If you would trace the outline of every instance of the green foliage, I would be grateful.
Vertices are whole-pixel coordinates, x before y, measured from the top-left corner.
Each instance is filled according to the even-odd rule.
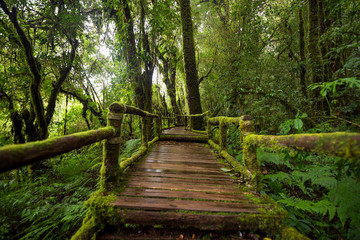
[[[262,178],[265,190],[269,194],[286,208],[289,212],[289,217],[288,221],[291,226],[295,227],[301,232],[308,234],[310,238],[319,239],[338,239],[338,236],[326,234],[331,231],[336,231],[341,236],[346,239],[354,239],[359,238],[359,230],[360,201],[360,186],[356,177],[359,173],[359,169],[351,165],[347,164],[341,158],[328,157],[311,155],[307,153],[301,153],[291,154],[284,152],[280,155],[259,150],[258,154],[261,165],[267,172]]]
[[[296,133],[298,133],[302,132],[303,128],[303,123],[302,119],[306,118],[309,116],[305,113],[304,113],[300,115],[299,110],[298,113],[295,115],[295,119],[290,119],[280,124],[279,129],[280,127],[280,133],[281,135],[285,135],[289,133],[291,130],[292,129],[296,130]]]
[[[20,183],[11,179],[8,174],[4,174],[0,175],[0,209],[2,217],[0,219],[0,239],[65,239],[70,238],[79,227],[88,210],[84,208],[84,202],[96,188],[98,183],[97,179],[101,161],[101,148],[98,144],[66,154],[61,157],[57,157],[50,160],[49,167],[45,173],[32,180],[24,176]],[[26,171],[21,171],[21,173],[26,173]]]
[[[131,139],[125,142],[125,148],[120,155],[119,158],[120,159],[124,158],[128,158],[132,156],[139,148],[141,144],[141,140],[140,138],[138,139]]]

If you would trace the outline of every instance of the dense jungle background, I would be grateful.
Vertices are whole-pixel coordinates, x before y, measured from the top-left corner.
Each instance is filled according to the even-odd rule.
[[[298,133],[319,133],[340,131],[360,132],[360,1],[352,0],[169,0],[0,0],[0,146],[30,142],[106,126],[106,115],[110,104],[115,101],[138,107],[147,111],[167,115],[210,112],[212,116],[252,116],[257,133],[279,135]],[[103,148],[99,143],[39,163],[0,174],[0,239],[69,239],[79,227],[87,212],[84,202],[98,187]],[[360,165],[358,160],[349,163],[342,159],[301,152],[276,154],[269,151],[257,150],[262,168],[264,189],[260,194],[268,194],[289,212],[287,223],[312,239],[360,239]],[[126,116],[123,123],[123,150],[120,158],[129,157],[140,145],[140,118]],[[230,138],[227,150],[241,161],[241,150],[237,144],[238,135],[229,127]],[[186,6],[191,6],[191,15],[186,14]]]

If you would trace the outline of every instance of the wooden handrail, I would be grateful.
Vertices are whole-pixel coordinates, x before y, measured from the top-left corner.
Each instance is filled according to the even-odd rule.
[[[237,117],[226,117],[222,116],[209,118],[208,121],[211,125],[219,125],[221,121],[223,124],[227,125],[227,126],[231,124],[240,125],[241,120],[243,121],[252,120],[251,116],[247,115],[243,115],[245,116]]]
[[[281,136],[263,135],[256,135],[252,133],[253,129],[252,125],[251,116],[243,116],[241,117],[218,117],[208,118],[207,124],[207,128],[209,139],[209,143],[218,150],[221,155],[234,167],[234,169],[242,174],[244,178],[248,180],[248,186],[254,189],[258,189],[260,177],[261,173],[256,151],[256,147],[268,147],[276,151],[287,149],[293,149],[301,151],[310,151],[322,154],[343,157],[357,161],[360,155],[360,133],[347,133],[343,132],[333,133],[307,134],[298,134]],[[227,127],[232,124],[239,126],[240,135],[240,139],[239,143],[242,144],[243,152],[243,166],[227,152]],[[219,124],[219,145],[211,140],[211,126]]]
[[[210,112],[208,111],[198,114],[194,114],[184,115],[177,115],[175,116],[182,117],[200,117],[208,115]]]
[[[5,146],[0,149],[0,172],[3,172],[17,168],[42,160],[77,149],[90,144],[100,141],[104,139],[113,137],[115,134],[115,130],[112,126],[98,129],[82,132],[60,137],[56,137],[48,139],[41,141],[31,142],[23,144],[16,144]]]
[[[23,144],[10,145],[0,148],[0,172],[6,171],[31,164],[35,162],[59,155],[105,139],[104,143],[103,162],[101,169],[101,189],[109,191],[117,187],[121,179],[122,171],[118,162],[120,150],[121,136],[121,127],[123,114],[133,114],[143,117],[143,136],[146,132],[146,128],[144,122],[145,118],[156,118],[156,137],[150,143],[154,142],[159,138],[161,131],[161,116],[130,106],[115,102],[110,105],[109,112],[107,117],[108,121],[108,127],[77,133],[65,136],[50,138],[45,140]],[[142,148],[142,153],[146,153],[148,149],[148,140],[145,136],[145,143]]]
[[[123,103],[114,102],[116,103],[112,103],[109,110],[115,113],[130,114],[138,115],[138,116],[154,118],[158,118],[160,117],[156,114],[150,113],[141,109],[132,106],[121,104]]]
[[[286,148],[293,149],[301,151],[310,151],[323,154],[347,158],[351,159],[360,156],[360,134],[358,133],[335,132],[333,133],[307,134],[297,134],[280,136],[264,135],[252,135],[247,136],[246,140],[246,144],[250,144],[255,145],[259,147],[269,147],[278,151]]]

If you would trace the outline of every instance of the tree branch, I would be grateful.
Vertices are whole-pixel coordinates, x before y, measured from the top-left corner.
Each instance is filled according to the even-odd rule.
[[[65,94],[72,96],[78,100],[79,102],[83,104],[83,108],[88,109],[89,109],[94,116],[98,117],[99,120],[102,126],[104,126],[106,123],[105,119],[102,116],[102,111],[98,111],[89,104],[90,102],[89,98],[87,98],[83,96],[80,96],[82,95],[65,89],[64,88],[60,88],[60,92],[64,93]]]
[[[199,80],[199,84],[209,76],[213,69],[215,65],[216,54],[217,52],[216,50],[214,56],[212,63],[212,65],[206,75],[202,76]]]
[[[40,86],[42,78],[40,72],[40,65],[35,58],[33,54],[33,50],[31,44],[27,38],[24,32],[20,26],[17,19],[17,10],[14,6],[12,9],[12,12],[10,12],[4,0],[0,0],[0,5],[3,10],[8,16],[13,25],[16,30],[25,53],[27,63],[30,69],[33,76],[33,80],[31,82],[30,87],[31,99],[35,114],[36,118],[40,131],[40,139],[45,139],[48,135],[48,128],[44,114],[44,108],[42,99],[40,93]]]
[[[273,96],[268,93],[256,90],[249,88],[243,87],[239,89],[238,90],[234,95],[233,97],[235,97],[240,94],[252,94],[264,96],[274,99],[278,101],[288,110],[293,114],[296,115],[298,111],[298,109],[292,105],[287,101],[275,95],[276,96]]]
[[[49,125],[52,118],[55,110],[56,100],[61,87],[61,86],[64,82],[68,76],[72,68],[72,65],[76,54],[76,50],[79,44],[77,40],[76,39],[73,45],[72,43],[72,48],[71,50],[69,62],[65,68],[61,70],[59,79],[56,82],[53,87],[49,100],[46,111],[46,121],[47,125]]]

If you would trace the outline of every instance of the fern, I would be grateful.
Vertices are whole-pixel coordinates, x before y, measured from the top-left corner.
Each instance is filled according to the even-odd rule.
[[[331,202],[327,199],[324,199],[317,202],[315,202],[308,200],[304,200],[294,197],[295,196],[288,197],[284,194],[280,194],[281,199],[277,201],[284,204],[284,205],[296,208],[296,209],[311,213],[312,214],[319,214],[323,216],[325,216],[328,212],[329,214],[330,221],[335,215],[336,211],[336,206]]]

